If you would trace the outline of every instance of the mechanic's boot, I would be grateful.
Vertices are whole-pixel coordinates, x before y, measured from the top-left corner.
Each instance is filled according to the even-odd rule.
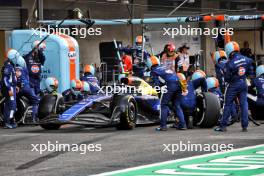
[[[17,123],[16,123],[14,118],[13,118],[11,119],[10,120],[10,124],[12,127],[13,128],[17,128]]]
[[[167,128],[165,127],[158,127],[154,130],[159,131],[167,131]]]
[[[227,131],[226,127],[217,127],[213,130],[215,131],[220,132],[226,132]]]
[[[242,132],[248,132],[247,128],[242,128]]]
[[[11,124],[12,128],[17,128],[17,123],[13,123]]]
[[[186,125],[181,125],[179,124],[175,126],[176,129],[181,130],[186,130],[187,129]]]
[[[187,128],[189,129],[193,129],[194,128],[193,123],[193,117],[191,116],[188,117],[188,121]]]
[[[32,121],[33,121],[34,125],[35,124],[39,123],[39,119],[36,117],[34,117]]]
[[[11,124],[7,123],[4,125],[4,129],[12,129],[13,128]]]

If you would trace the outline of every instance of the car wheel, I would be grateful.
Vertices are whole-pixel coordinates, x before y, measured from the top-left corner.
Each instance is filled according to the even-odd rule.
[[[24,120],[23,118],[25,114],[25,113],[30,105],[29,100],[25,97],[19,97],[17,100],[17,110],[14,115],[15,117],[15,119],[17,123],[21,123],[22,124]],[[30,117],[31,119],[30,120],[32,121],[32,118]]]
[[[214,94],[209,92],[203,92],[205,93],[198,94],[197,97],[197,104],[196,115],[194,119],[194,123],[198,126],[204,128],[210,128],[214,127],[217,123],[220,116],[221,107],[220,104],[218,97]]]
[[[136,103],[135,99],[131,96],[129,95],[125,95],[127,96],[118,96],[117,100],[115,104],[117,105],[115,106],[120,106],[124,107],[124,111],[120,113],[120,120],[119,124],[117,124],[116,128],[120,130],[130,130],[135,128],[137,119],[137,110]]]
[[[0,97],[0,126],[3,126],[4,124],[4,113],[3,115],[4,111],[4,102],[5,98],[4,97]]]
[[[38,116],[39,120],[42,120],[53,113],[55,113],[63,101],[60,98],[57,102],[58,102],[57,105],[56,105],[57,96],[51,95],[45,95],[40,101],[39,105]],[[60,128],[61,124],[49,123],[45,124],[40,124],[40,125],[43,129],[50,130],[56,130]]]
[[[258,106],[257,106],[256,102],[249,98],[248,99],[248,103],[249,109],[251,113],[251,117],[255,120],[262,120],[264,119],[263,116],[264,111],[262,107]]]

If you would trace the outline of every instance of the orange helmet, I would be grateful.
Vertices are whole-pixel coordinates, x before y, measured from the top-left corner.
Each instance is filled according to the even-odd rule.
[[[144,39],[143,36],[137,36],[135,40],[136,45],[141,45],[142,44]]]
[[[160,65],[160,61],[156,56],[152,56],[147,59],[147,63],[146,64],[148,68],[150,68],[154,65]]]
[[[84,73],[91,73],[93,76],[95,74],[95,70],[94,66],[87,64],[86,64],[84,68]]]
[[[82,81],[78,80],[72,80],[71,83],[71,88],[75,90],[81,90],[82,88]]]

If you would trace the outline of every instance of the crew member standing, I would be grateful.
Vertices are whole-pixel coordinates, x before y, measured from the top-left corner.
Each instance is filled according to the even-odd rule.
[[[181,94],[186,95],[187,93],[187,86],[186,82],[181,82],[177,76],[176,73],[171,70],[166,68],[166,66],[160,66],[160,64],[159,60],[156,56],[152,56],[152,57],[147,59],[147,65],[148,67],[151,71],[151,76],[156,86],[160,86],[163,84],[167,86],[167,88],[166,92],[162,92],[161,99],[161,112],[160,114],[161,118],[160,127],[156,128],[156,131],[166,131],[167,129],[167,120],[169,113],[169,102],[173,101],[172,102],[178,118],[179,118],[179,124],[177,127],[178,129],[185,130],[186,128],[186,124],[183,113],[182,109],[176,106],[178,103],[174,101],[179,101]]]
[[[21,56],[20,55],[16,50],[12,49],[11,49],[7,52],[6,57],[7,55],[7,60],[5,61],[1,71],[2,75],[2,81],[1,79],[2,89],[2,93],[5,98],[4,105],[4,113],[3,111],[4,119],[4,128],[9,129],[16,128],[16,122],[15,124],[14,114],[16,110],[16,88],[17,80],[15,74],[15,68],[14,66],[16,63],[17,58]]]
[[[251,59],[247,58],[247,57],[240,54],[239,51],[239,46],[237,42],[231,41],[232,42],[228,42],[225,46],[225,51],[229,60],[226,65],[225,80],[228,84],[227,88],[226,89],[224,107],[223,118],[221,119],[219,127],[215,128],[215,131],[219,131],[222,132],[226,131],[226,126],[228,125],[228,121],[230,116],[231,109],[234,101],[238,96],[241,112],[241,117],[242,131],[245,132],[247,131],[248,123],[248,104],[247,99],[248,87],[246,79],[248,75],[251,76],[253,75],[253,70],[252,63]]]
[[[24,56],[23,56],[26,62],[29,75],[30,86],[33,88],[36,95],[39,95],[40,91],[41,72],[41,68],[44,64],[46,59],[44,53],[43,53],[46,47],[45,43],[41,43],[39,46],[40,41],[34,41],[32,45],[32,51],[27,54]]]

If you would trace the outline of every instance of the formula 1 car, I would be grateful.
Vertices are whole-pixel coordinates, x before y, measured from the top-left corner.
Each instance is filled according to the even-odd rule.
[[[59,129],[62,124],[75,124],[93,127],[100,126],[114,126],[118,129],[133,129],[136,125],[141,124],[156,123],[160,121],[159,115],[160,113],[160,100],[156,91],[150,85],[140,78],[132,77],[123,79],[123,83],[127,83],[136,87],[136,92],[128,93],[123,93],[108,95],[104,94],[90,95],[86,98],[77,102],[64,102],[63,98],[60,94],[52,95],[46,95],[40,100],[38,116],[40,120],[40,126],[45,129],[50,130]],[[201,127],[209,128],[216,125],[220,114],[220,104],[218,98],[213,94],[205,92],[207,93],[201,93],[197,95],[197,101],[198,105],[195,111],[196,115],[194,120],[195,124]]]

